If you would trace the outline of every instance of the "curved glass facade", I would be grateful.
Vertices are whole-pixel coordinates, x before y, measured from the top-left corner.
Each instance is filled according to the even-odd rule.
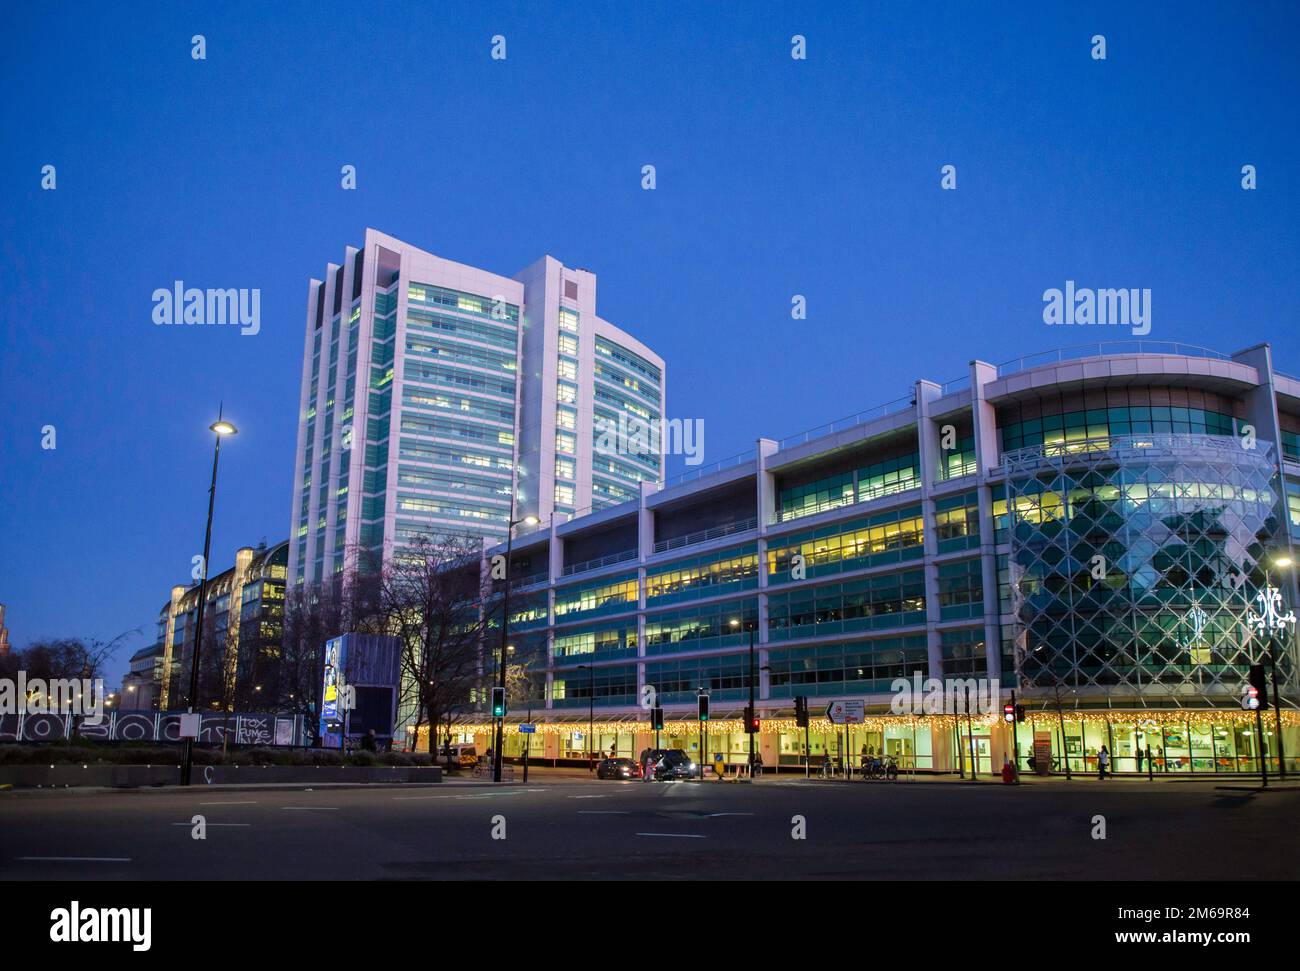
[[[1265,559],[1280,536],[1273,450],[1265,442],[1247,450],[1237,438],[1209,435],[1129,435],[1025,448],[1006,455],[1013,596],[1020,629],[1015,653],[1020,683],[1026,688],[1067,688],[1079,694],[1141,695],[1158,704],[1162,695],[1224,705],[1228,698],[1241,696],[1250,664],[1264,660],[1268,646],[1252,626],[1253,600],[1266,585]]]

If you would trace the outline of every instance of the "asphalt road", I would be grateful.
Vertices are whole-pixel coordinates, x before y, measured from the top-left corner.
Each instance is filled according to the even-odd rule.
[[[1212,783],[1148,784],[1136,781],[1005,787],[995,784],[829,783],[763,780],[755,784],[603,782],[560,779],[495,787],[450,782],[428,787],[315,790],[150,790],[94,793],[0,793],[0,880],[117,879],[546,879],[841,878],[892,879],[1294,879],[1300,872],[1300,850],[1295,836],[1300,790],[1262,794],[1216,790]],[[206,840],[192,838],[194,815],[206,818]],[[1098,815],[1105,817],[1106,840],[1092,838]],[[792,837],[800,816],[806,838]]]

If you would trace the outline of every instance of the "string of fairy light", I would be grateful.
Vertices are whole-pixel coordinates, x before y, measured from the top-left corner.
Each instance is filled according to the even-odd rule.
[[[1159,711],[1061,712],[1046,710],[1025,713],[1026,729],[1057,728],[1062,720],[1069,725],[1138,727],[1152,730],[1156,727],[1166,728],[1254,727],[1253,712],[1175,710]],[[939,729],[947,732],[956,727],[964,731],[969,723],[965,714],[936,714],[913,716],[870,716],[847,727],[853,731],[882,732],[888,729],[898,730]],[[591,731],[598,735],[612,735],[631,732],[651,733],[648,723],[628,721],[598,721],[593,724],[583,722],[539,722],[534,725],[534,735],[567,735]],[[802,734],[803,728],[792,718],[766,718],[762,720],[762,733]],[[719,719],[706,722],[709,734],[737,734],[745,732],[742,719]],[[698,734],[699,722],[691,719],[664,722],[663,734],[670,736]],[[825,734],[843,731],[846,726],[833,724],[826,718],[812,718],[808,727],[810,734]],[[457,725],[454,731],[464,734],[490,734],[496,728],[491,722]],[[970,726],[990,727],[1002,721],[1001,712],[993,714],[971,714]],[[1300,724],[1300,712],[1283,711],[1282,724],[1289,726]],[[506,736],[520,734],[518,725],[506,724]]]

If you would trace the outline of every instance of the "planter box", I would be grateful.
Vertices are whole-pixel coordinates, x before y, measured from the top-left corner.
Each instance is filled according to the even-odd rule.
[[[17,765],[0,767],[0,784],[8,784],[18,787],[138,787],[174,784],[179,778],[179,767],[175,765],[99,765],[59,764],[48,765]]]
[[[341,783],[368,784],[437,783],[442,781],[442,769],[436,766],[217,766],[195,765],[193,769],[193,784],[336,784]],[[112,787],[131,788],[179,784],[180,767],[176,765],[46,765],[0,765],[0,783],[20,787]]]
[[[436,766],[284,766],[280,765],[260,766],[195,766],[194,770],[194,783],[232,784],[284,783],[289,784],[329,784],[346,783],[361,784],[384,783],[441,783],[442,769]]]

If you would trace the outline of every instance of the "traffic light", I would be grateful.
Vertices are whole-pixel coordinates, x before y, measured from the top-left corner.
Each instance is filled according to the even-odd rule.
[[[506,714],[506,707],[505,688],[497,686],[492,688],[492,714],[494,718],[504,718]]]
[[[1025,710],[1024,706],[1020,704],[1015,704],[1015,718],[1016,722],[1023,723],[1025,720]]]
[[[709,721],[709,696],[703,692],[698,695],[698,721]]]
[[[794,696],[796,726],[806,729],[809,725],[809,715],[808,700],[806,696]]]
[[[1003,710],[1004,721],[1007,723],[1014,723],[1017,719],[1017,712],[1016,710],[1018,706],[1009,703],[1004,705]]]
[[[664,727],[664,711],[662,707],[656,706],[651,708],[651,728],[655,731],[661,731]]]
[[[753,707],[746,706],[744,713],[745,729],[747,734],[759,734],[761,726],[761,720]]]
[[[1248,679],[1250,689],[1248,696],[1247,707],[1253,710],[1267,710],[1269,706],[1269,696],[1265,669],[1262,664],[1250,665]]]

